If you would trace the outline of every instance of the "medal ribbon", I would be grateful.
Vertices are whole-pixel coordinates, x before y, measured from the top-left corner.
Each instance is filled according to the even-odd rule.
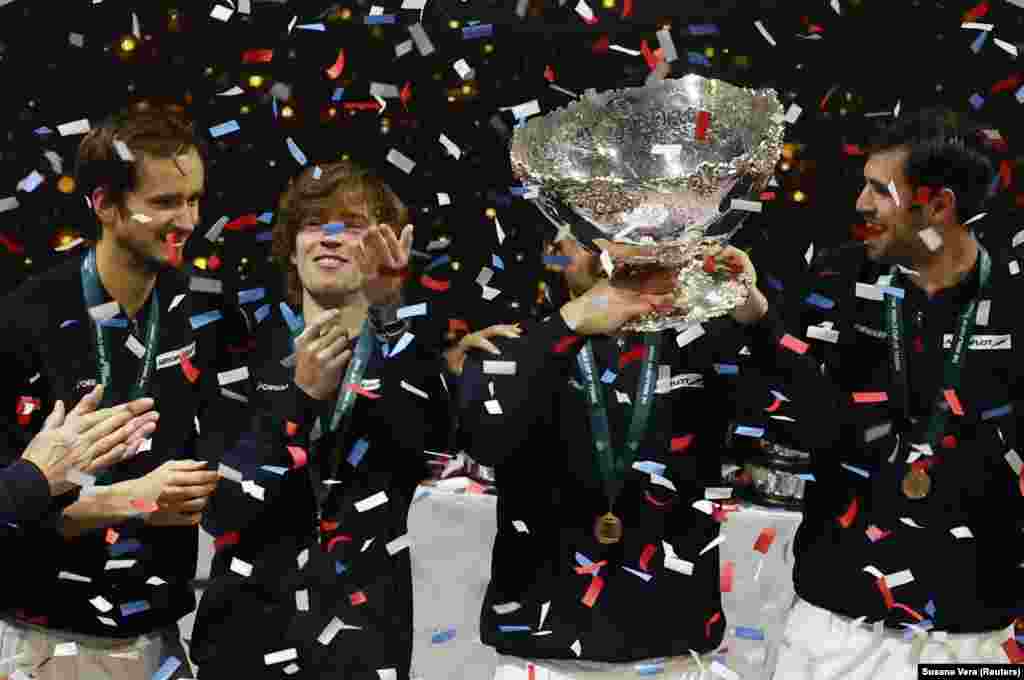
[[[336,431],[344,420],[345,426],[338,438],[338,443],[341,444],[350,421],[346,417],[354,406],[357,394],[354,390],[347,388],[351,384],[360,385],[373,352],[375,336],[367,319],[363,325],[354,353],[350,360],[340,387],[340,392],[332,416],[322,416],[320,422],[323,435]],[[305,327],[302,318],[286,316],[293,348],[295,339],[302,333]],[[330,489],[320,489],[320,484],[314,479],[314,496],[319,499],[321,506]],[[341,457],[336,455],[330,462],[329,480],[336,476]]]
[[[943,383],[940,387],[940,393],[946,389],[957,390],[960,385],[963,367],[966,359],[965,344],[975,325],[977,307],[991,275],[991,257],[979,242],[979,267],[980,283],[978,293],[959,315],[951,351],[944,363],[943,374]],[[903,334],[902,300],[893,295],[886,295],[886,319],[890,348],[890,367],[893,379],[893,385],[899,393],[896,401],[903,409],[904,418],[909,418],[910,412],[906,352]],[[940,398],[935,404],[930,415],[924,440],[932,447],[936,446],[945,429],[949,410],[942,407],[944,400]],[[901,275],[896,271],[894,280]]]
[[[147,393],[154,368],[160,321],[160,311],[157,291],[154,287],[147,315],[145,337],[145,351],[142,358],[138,376],[128,395],[128,402],[142,397]],[[102,402],[98,408],[110,406],[115,395],[111,385],[112,377],[112,366],[109,334],[99,321],[93,320],[90,315],[94,332],[100,381],[104,386],[104,394]],[[92,248],[83,260],[81,267],[81,278],[83,289],[83,295],[87,309],[102,305],[104,301],[101,283],[97,268],[95,248]],[[108,470],[97,476],[97,484],[111,484],[113,474]]]
[[[645,353],[633,408],[633,412],[624,449],[617,453],[612,445],[607,410],[604,403],[603,390],[596,377],[596,364],[591,342],[587,341],[577,356],[577,360],[586,392],[598,471],[611,507],[622,489],[626,471],[636,459],[640,444],[646,433],[656,386],[656,369],[660,346],[659,333],[644,333]]]

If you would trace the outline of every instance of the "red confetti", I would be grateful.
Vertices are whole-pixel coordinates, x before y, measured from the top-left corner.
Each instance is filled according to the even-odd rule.
[[[770,201],[776,199],[776,193],[771,191],[765,191],[760,194],[759,199],[762,201]]]
[[[621,18],[627,18],[632,15],[633,7],[633,0],[624,0]]]
[[[566,336],[558,341],[553,348],[553,353],[560,354],[567,352],[570,347],[581,340],[581,336]]]
[[[892,609],[895,603],[892,593],[884,578],[876,579],[876,586],[879,590],[885,603],[887,609]]]
[[[956,437],[953,435],[946,435],[941,439],[941,444],[942,448],[951,449],[956,448],[958,444]]]
[[[924,616],[907,606],[903,604],[897,602],[893,602],[891,608],[897,608],[902,610],[909,614],[911,617],[920,622],[925,620]]]
[[[716,272],[717,268],[715,261],[713,256],[707,256],[704,261],[703,270],[705,273],[712,274]]]
[[[732,592],[735,572],[735,564],[731,561],[724,561],[721,567],[720,578],[720,589],[722,593],[727,593]]]
[[[369,600],[363,591],[357,591],[349,596],[350,601],[353,606],[358,606],[365,603]]]
[[[21,244],[5,234],[0,234],[0,244],[7,248],[7,250],[13,254],[20,255],[24,254],[24,248]]]
[[[111,545],[115,544],[118,540],[120,535],[117,531],[112,528],[108,528],[105,534],[105,542]]]
[[[470,329],[466,321],[459,319],[449,318],[449,332],[454,333],[461,331],[466,333],[470,333]]]
[[[756,551],[766,554],[776,537],[778,531],[773,527],[761,529],[758,537],[755,542],[753,548]]]
[[[293,461],[291,469],[299,469],[305,466],[308,461],[308,456],[306,450],[300,447],[288,444],[287,449]]]
[[[1011,664],[1019,665],[1024,664],[1024,652],[1014,638],[1010,637],[1001,645]]]
[[[359,385],[353,384],[346,384],[345,389],[349,391],[354,392],[359,395],[374,400],[379,399],[381,395],[365,389]]]
[[[451,285],[449,281],[441,281],[424,274],[420,278],[420,283],[425,287],[437,292],[444,292],[448,291]]]
[[[677,453],[685,451],[689,448],[695,438],[695,434],[690,433],[681,437],[675,437],[671,439],[671,450],[673,453]]]
[[[798,354],[805,354],[809,348],[809,344],[791,335],[787,334],[780,339],[780,345]]]
[[[916,336],[913,343],[915,352],[918,353],[922,353],[924,350],[924,346],[922,338]]]
[[[843,528],[849,528],[854,522],[859,510],[859,501],[857,497],[854,497],[844,514],[838,518],[838,521]]]
[[[866,534],[873,544],[874,543],[887,537],[893,532],[881,529],[871,524],[866,530]]]
[[[653,70],[657,64],[657,59],[656,57],[648,45],[647,40],[641,40],[641,52],[649,68]]]
[[[331,80],[335,80],[340,76],[344,69],[345,65],[345,53],[344,48],[341,48],[335,63],[330,67],[326,69],[326,74]]]
[[[824,111],[832,94],[837,90],[838,86],[834,84],[826,93],[820,102],[819,106],[820,110]]]
[[[325,520],[321,520],[320,525],[320,529],[321,533],[329,533],[337,530],[339,526],[339,522],[335,521]]]
[[[657,500],[656,498],[647,491],[645,491],[645,500],[650,504],[658,508],[663,508],[671,504],[671,500],[661,501]]]
[[[851,394],[855,403],[869,404],[887,402],[888,397],[886,392],[855,392]]]
[[[403,106],[407,107],[408,103],[411,99],[412,95],[412,88],[411,81],[407,81],[400,92],[400,100]]]
[[[544,72],[544,78],[552,83],[555,82],[556,78],[555,72],[551,66],[547,65]]]
[[[592,46],[592,51],[597,54],[605,54],[609,51],[610,41],[608,35],[602,35]]]
[[[575,567],[576,573],[580,575],[597,575],[601,568],[607,565],[607,560],[601,560],[601,561],[592,563],[589,565]]]
[[[766,412],[773,413],[777,411],[781,406],[782,402],[781,399],[776,398],[770,406],[765,409]]]
[[[342,534],[333,537],[329,540],[326,548],[327,552],[331,552],[336,544],[340,542],[349,543],[353,541],[352,537],[347,535]]]
[[[646,544],[642,552],[639,561],[640,568],[644,571],[648,571],[650,559],[655,555],[657,549],[655,545],[651,544]]]
[[[989,12],[989,5],[987,1],[983,1],[973,8],[965,13],[963,19],[962,23],[968,23],[976,21],[976,19],[983,17]]]
[[[200,371],[193,365],[185,351],[183,351],[179,354],[180,364],[184,375],[189,382],[194,384],[198,379],[200,375]]]
[[[994,94],[1005,91],[1014,90],[1021,84],[1022,78],[1021,74],[1015,74],[994,84],[991,88],[991,93]]]
[[[592,608],[594,605],[604,586],[604,580],[598,575],[593,576],[590,584],[582,599],[582,603],[586,606]]]
[[[707,139],[707,135],[710,123],[710,112],[706,111],[698,111],[696,122],[695,139],[698,141],[704,141]]]
[[[256,214],[249,214],[237,218],[229,222],[225,225],[224,229],[231,231],[238,231],[242,230],[246,227],[254,226],[258,223]]]
[[[931,199],[932,190],[930,187],[922,186],[916,189],[915,195],[913,201],[914,205],[925,205],[929,203]]]
[[[268,63],[272,61],[274,52],[274,49],[251,49],[243,52],[242,59],[242,64],[263,63]]]
[[[640,345],[634,347],[626,353],[620,355],[619,358],[618,365],[620,370],[624,369],[626,365],[632,362],[643,358],[645,351],[644,346]]]
[[[964,416],[964,411],[955,390],[951,389],[946,389],[942,392],[954,415],[960,416]]]
[[[368,101],[355,101],[343,102],[343,108],[346,110],[372,110],[374,111],[380,108],[380,104],[374,100]]]
[[[294,437],[297,433],[299,428],[297,424],[291,421],[286,421],[286,427],[285,425],[286,432],[287,437]]]
[[[849,144],[843,144],[843,150],[846,155],[855,156],[860,156],[866,154],[859,145]]]
[[[706,637],[711,638],[711,626],[717,622],[721,619],[721,612],[716,612],[705,622]]]
[[[999,173],[1002,189],[1008,189],[1012,182],[1012,166],[1009,160],[1004,160],[1000,162]]]
[[[130,505],[134,508],[142,512],[147,513],[158,511],[159,507],[154,501],[150,501],[143,499],[134,499],[130,501]]]
[[[228,546],[237,545],[240,540],[240,533],[236,531],[227,532],[220,536],[215,541],[215,551],[218,551]]]
[[[31,422],[32,414],[36,412],[39,408],[41,403],[39,399],[27,396],[22,396],[17,399],[16,410],[18,423],[23,426],[27,426]]]

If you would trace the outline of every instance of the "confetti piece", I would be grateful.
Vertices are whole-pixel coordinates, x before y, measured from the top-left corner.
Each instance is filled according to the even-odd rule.
[[[716,623],[721,620],[721,612],[715,612],[705,623],[705,627],[706,637],[711,638],[711,627]]]
[[[763,204],[759,201],[753,201],[741,199],[733,199],[730,204],[731,209],[740,211],[756,213],[761,213]]]
[[[498,625],[499,632],[505,633],[510,632],[526,632],[530,631],[530,626],[526,625]]]
[[[698,112],[696,118],[695,139],[698,141],[707,141],[710,122],[710,112],[702,110]]]
[[[832,310],[835,306],[835,302],[828,298],[817,293],[812,293],[805,298],[805,302],[820,309],[827,310]]]
[[[798,354],[805,354],[809,348],[808,344],[791,335],[787,334],[780,339],[780,345]]]
[[[581,601],[586,607],[593,608],[604,586],[604,580],[598,575],[594,575]]]
[[[760,20],[754,22],[755,26],[764,38],[772,47],[776,47],[776,41],[770,34]]]
[[[964,411],[960,401],[954,389],[944,389],[943,394],[947,403],[954,415],[960,416],[964,416]]]
[[[838,518],[838,521],[843,528],[849,528],[854,522],[859,510],[859,501],[857,497],[854,497],[844,514]]]
[[[71,136],[89,133],[91,128],[88,119],[81,119],[79,120],[65,123],[58,125],[58,131],[61,136]]]
[[[713,367],[716,373],[720,375],[737,375],[739,372],[739,368],[737,365],[729,364],[722,364],[714,363]]]
[[[120,609],[122,616],[128,616],[146,611],[150,609],[150,603],[144,600],[140,600],[127,603],[121,605]]]
[[[265,654],[264,657],[265,665],[268,666],[295,660],[299,657],[295,648],[290,648],[281,651]]]
[[[362,513],[373,509],[388,502],[388,498],[385,492],[381,491],[355,503],[355,507],[358,512]]]
[[[349,391],[354,392],[359,395],[373,400],[379,399],[382,396],[359,385],[351,384],[346,384],[345,389]]]
[[[714,549],[720,545],[726,540],[726,536],[724,534],[720,534],[720,535],[711,541],[699,552],[698,556],[702,556],[706,553]]]
[[[212,137],[218,138],[231,133],[239,131],[240,127],[237,121],[232,120],[210,128],[209,130]]]
[[[742,436],[746,436],[756,438],[760,438],[764,436],[764,429],[762,428],[739,425],[735,429],[735,434]]]
[[[366,603],[368,599],[366,595],[363,591],[358,591],[350,594],[349,599],[352,606],[359,606]]]
[[[728,593],[732,592],[735,573],[735,563],[727,560],[721,564],[720,579],[720,589],[722,593]]]
[[[421,56],[427,56],[433,53],[435,49],[427,34],[420,23],[409,25],[408,29],[418,51]]]
[[[753,549],[766,555],[768,550],[776,538],[777,531],[774,527],[769,527],[761,530],[754,544]]]
[[[212,311],[190,317],[190,323],[192,330],[196,330],[222,318],[221,312],[216,310]]]
[[[684,347],[705,334],[705,330],[702,324],[697,323],[686,328],[676,336],[676,342],[679,347]]]

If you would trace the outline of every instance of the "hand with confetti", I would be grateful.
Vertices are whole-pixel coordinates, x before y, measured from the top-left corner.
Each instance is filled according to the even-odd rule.
[[[145,476],[127,483],[127,491],[133,506],[137,503],[155,504],[155,509],[147,515],[146,523],[153,526],[196,526],[201,519],[203,511],[217,487],[219,476],[216,471],[205,470],[207,463],[193,460],[173,460],[165,463]]]
[[[71,471],[88,474],[99,472],[136,454],[143,438],[155,430],[158,413],[151,411],[154,403],[153,399],[147,398],[95,411],[102,398],[103,386],[99,385],[88,394],[65,416],[63,401],[58,401],[39,432],[28,445],[22,457],[37,466],[47,479],[53,495],[60,495],[73,489],[75,485],[66,478]]]
[[[352,354],[351,350],[347,348],[350,339],[347,330],[335,321],[338,310],[327,310],[313,321],[295,341],[296,364],[294,380],[297,386],[313,399],[326,400],[338,390],[343,373]]]
[[[445,358],[450,372],[459,377],[462,373],[467,352],[472,349],[482,350],[494,355],[501,355],[500,350],[488,339],[497,336],[516,339],[520,338],[522,332],[520,326],[517,322],[516,324],[497,324],[464,336],[458,344],[445,352]]]
[[[363,291],[371,305],[381,305],[396,304],[400,301],[400,295],[403,282],[403,275],[409,264],[414,233],[414,226],[408,223],[401,232],[401,241],[396,237],[394,231],[387,225],[380,225],[369,228],[356,254],[356,260],[364,276]]]
[[[738,322],[745,325],[753,324],[759,321],[768,313],[768,302],[757,286],[757,277],[755,268],[748,255],[743,251],[732,246],[728,246],[715,253],[711,253],[715,266],[719,267],[723,266],[737,275],[745,273],[750,277],[751,283],[748,297],[746,302],[732,311],[731,315]]]
[[[607,335],[615,332],[627,322],[660,307],[672,306],[675,298],[673,292],[657,294],[648,293],[628,287],[637,283],[633,281],[619,282],[612,283],[606,279],[600,281],[583,295],[565,304],[560,311],[568,327],[579,335]]]

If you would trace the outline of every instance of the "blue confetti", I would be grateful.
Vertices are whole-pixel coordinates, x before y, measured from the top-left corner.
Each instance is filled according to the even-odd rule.
[[[884,294],[890,295],[899,299],[904,299],[905,295],[904,289],[893,287],[888,286],[884,286],[880,288]]]
[[[386,358],[391,358],[400,353],[409,346],[415,337],[413,333],[406,332],[400,339],[393,349],[386,354]]]
[[[335,570],[336,568],[336,575],[341,575],[347,572],[347,566],[340,561],[336,561]]]
[[[504,270],[504,264],[501,258],[496,254],[492,254],[492,264],[496,269]]]
[[[514,187],[510,187],[510,194],[514,196],[520,197],[524,195],[528,192],[528,187],[516,186]]]
[[[865,478],[870,478],[870,473],[863,469],[849,465],[845,463],[841,463],[841,467],[846,469]]]
[[[262,322],[269,315],[270,311],[270,306],[267,304],[265,304],[256,309],[255,313],[255,317],[258,324]]]
[[[44,126],[34,130],[34,134],[41,136],[51,135],[54,131],[49,128]]]
[[[171,677],[183,663],[176,657],[168,657],[157,671],[152,675],[152,680],[170,680]]]
[[[925,607],[925,611],[930,617],[934,618],[936,611],[936,607],[934,601],[930,600]]]
[[[142,546],[141,542],[137,540],[123,540],[109,546],[108,550],[111,556],[116,557],[138,551]]]
[[[345,89],[341,87],[337,87],[332,95],[332,102],[336,102],[341,101],[344,95]]]
[[[210,133],[212,137],[217,138],[240,130],[240,127],[236,120],[232,120],[210,128]]]
[[[276,119],[278,116],[277,102],[276,98],[272,98],[272,109],[273,117]]]
[[[989,31],[981,31],[977,38],[972,42],[971,46],[971,50],[976,54],[980,52],[986,41],[988,36]]]
[[[257,234],[255,238],[257,242],[266,242],[271,241],[273,236],[272,231],[265,231]]]
[[[365,22],[366,25],[395,24],[395,15],[371,15],[366,17]]]
[[[796,475],[802,480],[812,482],[816,481],[814,475],[809,473],[805,473]]]
[[[999,185],[1000,181],[1000,176],[997,172],[993,177],[991,182],[988,188],[987,197],[988,198],[995,196],[998,192]]]
[[[687,54],[689,64],[694,65],[698,65],[711,66],[710,62],[707,57],[702,54],[698,52],[689,51]]]
[[[268,466],[264,465],[266,466],[261,466],[261,470],[263,470],[279,476],[284,476],[289,468],[280,467],[276,466]]]
[[[369,442],[364,439],[360,439],[354,445],[348,457],[348,461],[353,467],[357,467],[364,456],[369,446]]]
[[[288,326],[290,331],[294,333],[302,330],[304,326],[303,322],[285,302],[280,302],[279,307],[280,311]]]
[[[647,474],[654,474],[662,476],[666,468],[666,465],[652,461],[639,461],[633,464],[633,468],[638,470]]]
[[[530,631],[530,626],[524,625],[501,625],[498,627],[500,632],[526,632]]]
[[[988,410],[982,412],[981,417],[982,421],[1005,416],[1011,413],[1013,409],[1012,404],[1008,404]]]
[[[308,164],[307,158],[293,139],[289,137],[286,140],[286,144],[290,153],[294,159],[299,165],[304,166]]]
[[[696,36],[719,35],[719,30],[716,24],[694,24],[687,27],[688,31],[691,36]]]
[[[456,632],[456,628],[449,628],[449,629],[433,633],[431,638],[432,644],[441,644],[449,641],[455,638]]]
[[[765,275],[764,278],[768,285],[775,290],[780,291],[784,291],[783,285],[781,282],[771,276]]]
[[[272,224],[274,217],[274,213],[269,211],[263,213],[258,216],[257,221],[266,224]]]
[[[649,676],[662,673],[665,669],[663,664],[642,664],[635,667],[639,676]]]
[[[114,328],[128,328],[128,323],[127,319],[122,319],[115,318],[98,322],[101,327]]]
[[[970,97],[969,102],[974,109],[976,110],[980,109],[983,105],[985,101],[984,97],[977,93],[975,93]]]
[[[213,310],[202,314],[195,315],[190,318],[190,323],[192,330],[196,330],[211,323],[221,319],[222,315],[220,311],[216,310]]]
[[[150,605],[147,601],[141,600],[127,603],[120,605],[121,614],[126,617],[134,614],[143,612],[150,609]]]
[[[575,558],[579,565],[586,567],[590,566],[594,563],[585,556],[577,552],[575,554]]]
[[[835,307],[835,302],[832,300],[817,293],[811,293],[805,300],[806,303],[824,310],[830,310]]]
[[[608,384],[612,384],[617,378],[617,374],[610,370],[611,369],[606,369],[603,374],[601,378],[601,382]]]
[[[304,24],[296,26],[297,29],[316,31],[325,32],[327,27],[322,23],[314,23],[310,24]]]
[[[739,372],[739,368],[737,365],[729,364],[713,364],[714,370],[720,375],[737,375]]]
[[[239,291],[238,296],[239,304],[245,304],[261,300],[265,297],[265,288],[259,287],[261,288],[247,289],[248,290]]]
[[[449,255],[442,255],[432,260],[425,269],[425,271],[430,271],[436,268],[445,264],[449,263],[451,259]]]
[[[760,628],[744,627],[737,626],[735,634],[739,638],[751,640],[764,640],[765,638],[764,632]]]
[[[62,329],[74,325],[78,323],[78,320],[74,319],[63,321],[60,327]]]
[[[344,222],[333,222],[322,225],[322,230],[325,235],[335,235],[339,234],[345,230],[346,226]]]
[[[735,433],[738,435],[759,438],[764,436],[764,429],[762,428],[738,425],[735,429]]]
[[[558,266],[567,266],[571,264],[571,257],[559,255],[547,255],[549,256],[544,256],[543,261],[545,265]]]
[[[475,39],[485,37],[489,37],[493,35],[493,26],[490,24],[482,24],[480,25],[463,27],[463,39]]]

